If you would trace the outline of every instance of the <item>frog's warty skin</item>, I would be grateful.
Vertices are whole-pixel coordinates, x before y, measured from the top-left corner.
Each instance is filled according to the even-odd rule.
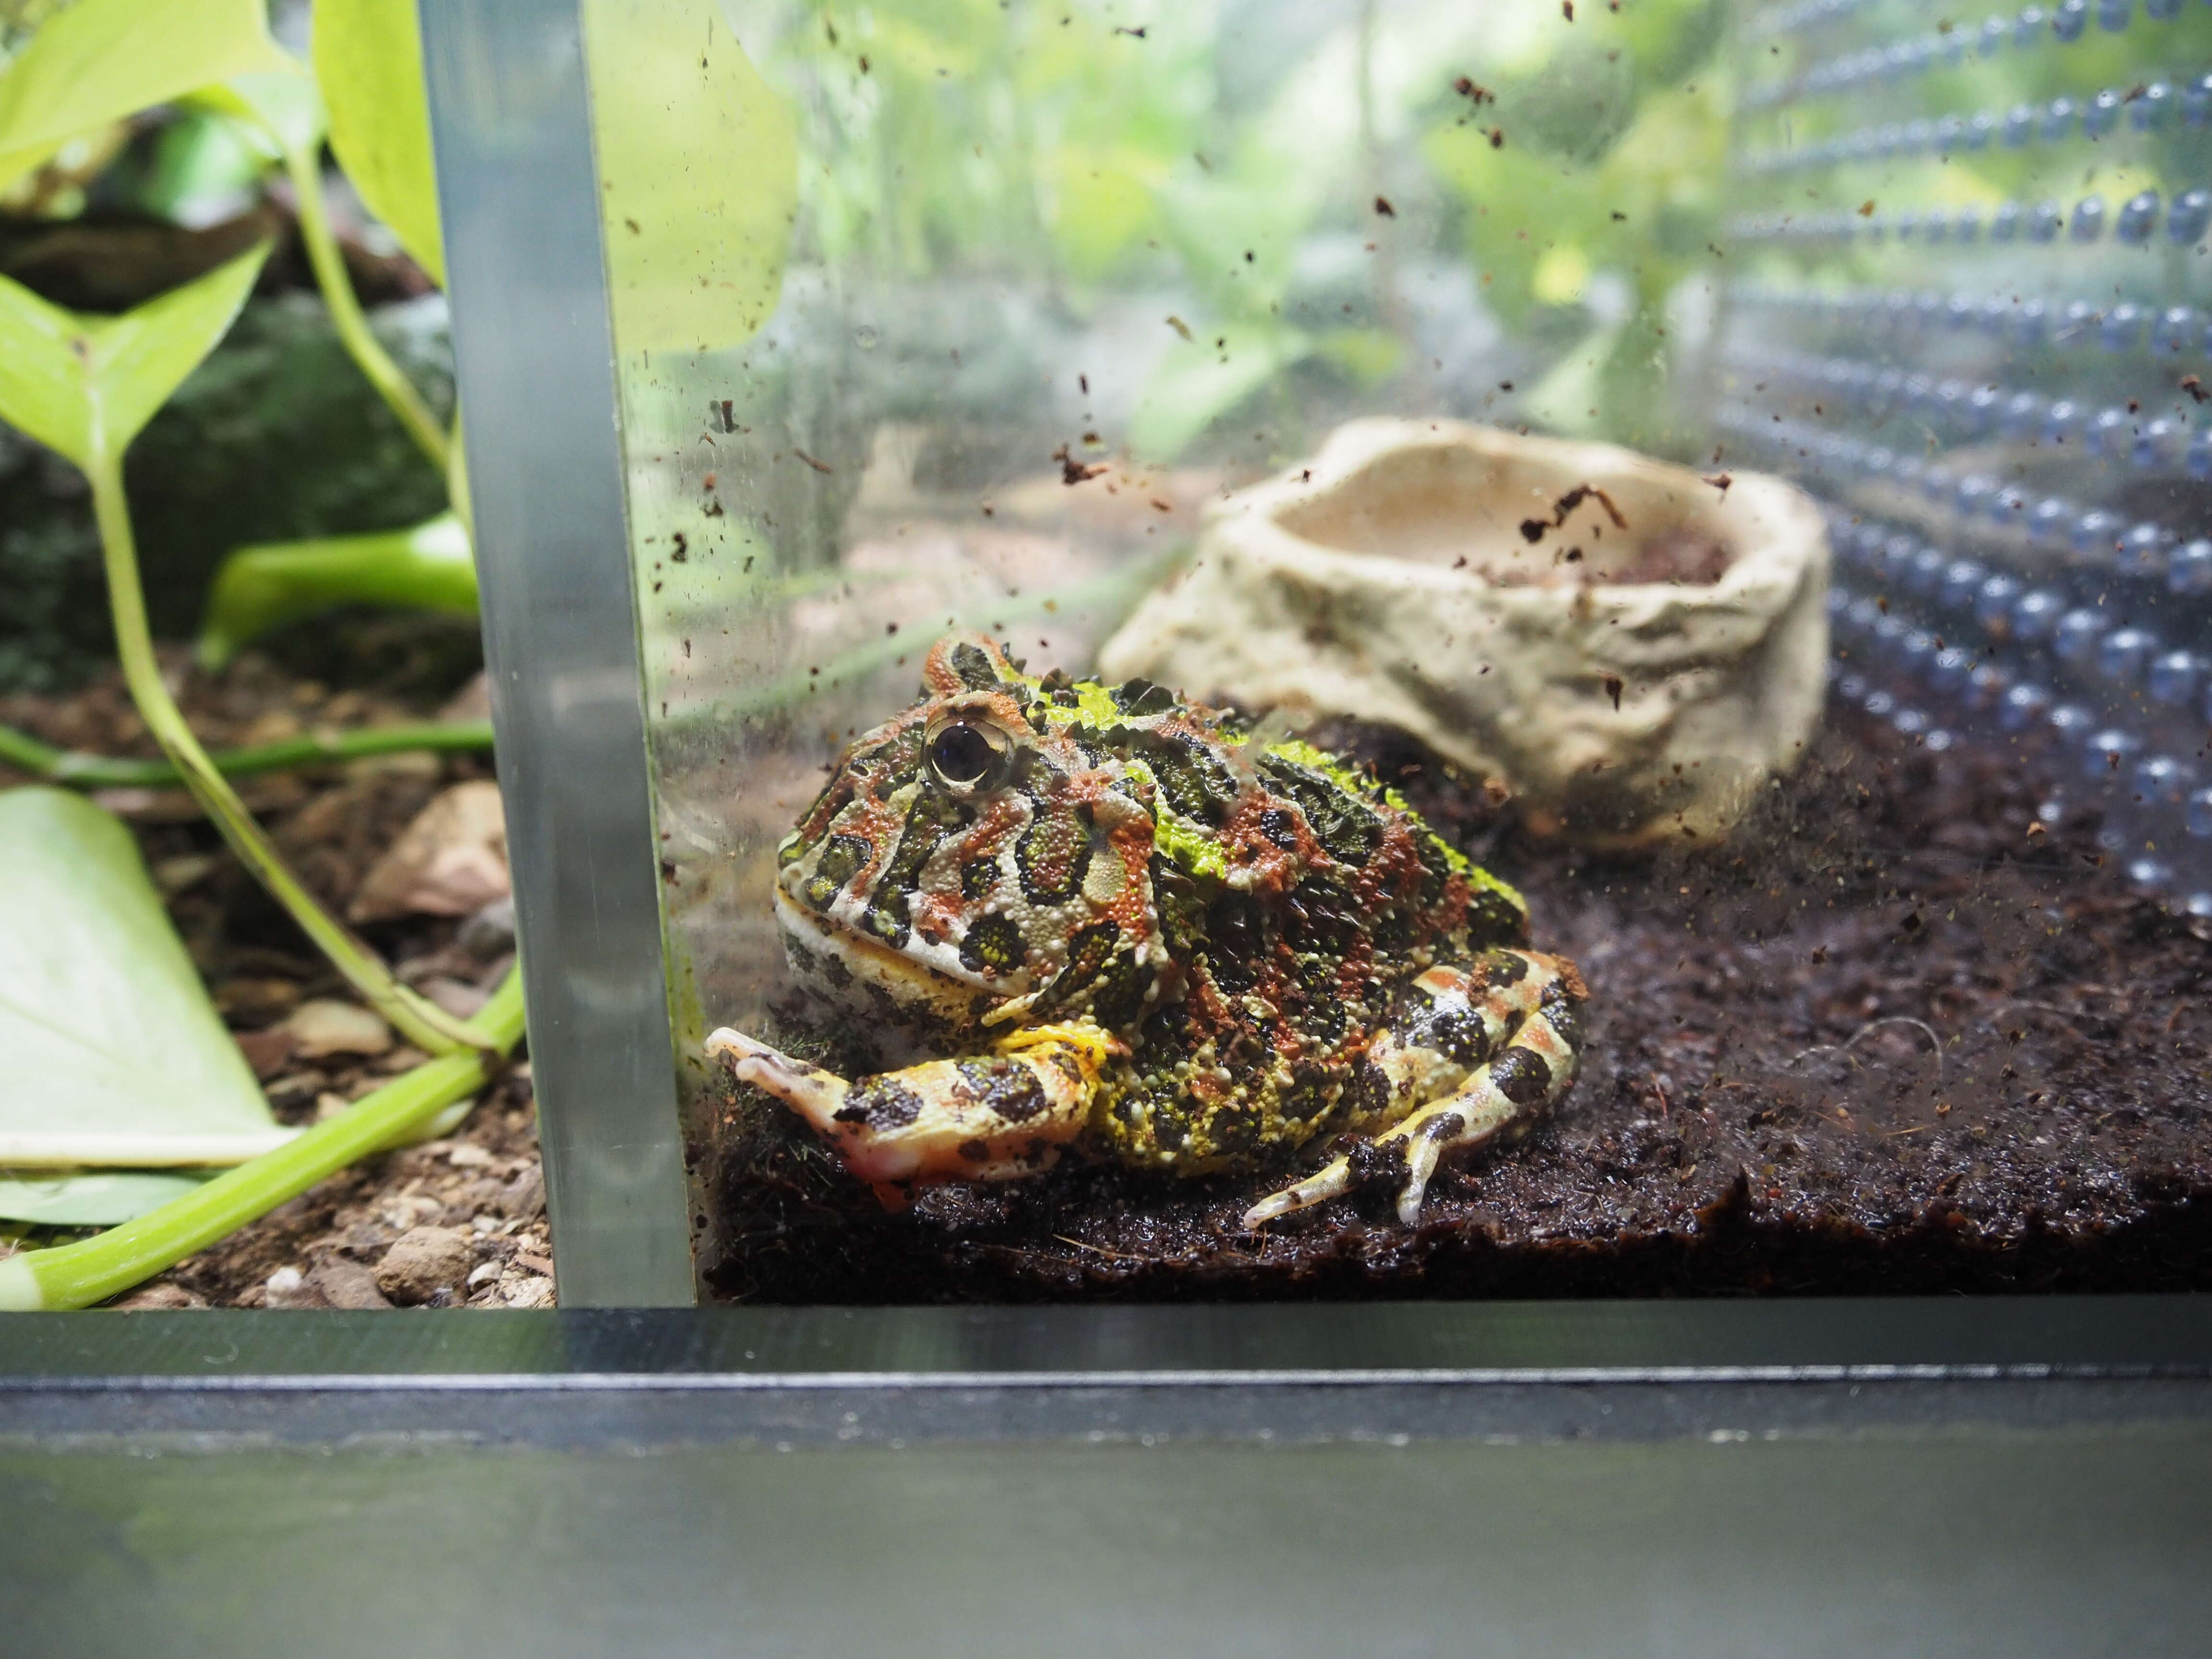
[[[1483,1144],[1556,1104],[1576,1071],[1582,987],[1569,963],[1528,951],[1528,915],[1519,896],[1449,848],[1394,793],[1322,750],[1253,733],[1239,720],[1139,679],[1118,686],[1025,673],[987,638],[955,635],[929,652],[918,702],[850,744],[822,793],[779,848],[775,908],[794,974],[816,999],[873,1028],[896,1028],[943,1058],[850,1084],[725,1030],[708,1050],[813,1123],[853,1171],[898,1206],[918,1182],[1012,1179],[1045,1169],[1066,1150],[1176,1175],[1261,1168],[1346,1131],[1404,1160],[1401,1210],[1410,1220],[1441,1155]],[[1349,1184],[1348,1163],[1255,1206],[1255,1221],[1317,1202]]]
[[[1370,1136],[1373,1147],[1403,1162],[1397,1209],[1404,1224],[1416,1224],[1427,1184],[1444,1153],[1479,1148],[1506,1132],[1519,1132],[1566,1095],[1578,1067],[1584,988],[1571,963],[1536,953],[1498,951],[1478,959],[1472,970],[1439,967],[1417,976],[1412,988],[1419,998],[1371,1043],[1359,1078],[1367,1109],[1349,1127]],[[1252,1228],[1349,1192],[1354,1180],[1350,1158],[1340,1155],[1309,1178],[1272,1194],[1246,1212],[1244,1222]]]

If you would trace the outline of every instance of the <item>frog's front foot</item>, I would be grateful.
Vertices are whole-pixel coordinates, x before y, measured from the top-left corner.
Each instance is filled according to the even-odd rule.
[[[1370,1130],[1373,1151],[1403,1162],[1397,1209],[1405,1225],[1417,1224],[1426,1186],[1445,1152],[1475,1148],[1525,1124],[1563,1098],[1574,1080],[1581,1050],[1581,1008],[1587,994],[1571,963],[1533,952],[1499,950],[1487,953],[1468,968],[1433,967],[1413,981],[1416,994],[1395,1025],[1377,1034],[1364,1063],[1375,1068],[1375,1096],[1383,1103],[1354,1127]],[[1249,1228],[1345,1194],[1356,1183],[1350,1158],[1339,1157],[1304,1180],[1276,1192],[1247,1211],[1243,1219]]]
[[[851,1082],[726,1027],[707,1038],[704,1051],[723,1061],[734,1077],[773,1096],[812,1125],[854,1176],[872,1184],[889,1206],[900,1207],[915,1185],[941,1182],[1007,1180],[1033,1175],[1049,1166],[1085,1125],[1110,1044],[1097,1031],[1078,1025],[1028,1029],[1002,1041],[994,1052],[978,1057],[934,1060]]]

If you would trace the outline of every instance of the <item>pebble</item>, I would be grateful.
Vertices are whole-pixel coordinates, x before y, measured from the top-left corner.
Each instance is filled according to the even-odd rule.
[[[353,1310],[380,1310],[391,1308],[391,1303],[379,1289],[374,1274],[362,1263],[342,1258],[332,1258],[314,1269],[307,1278],[333,1308]]]
[[[402,1304],[426,1303],[441,1291],[452,1291],[461,1284],[471,1267],[473,1254],[470,1233],[459,1229],[422,1225],[411,1228],[396,1241],[374,1271],[376,1287],[392,1301]]]
[[[155,1311],[205,1308],[210,1304],[203,1298],[177,1285],[157,1283],[139,1287],[109,1304],[117,1309],[128,1311]]]
[[[271,1309],[313,1309],[328,1305],[327,1298],[298,1267],[289,1265],[276,1269],[264,1282],[264,1305]]]
[[[545,1195],[542,1171],[533,1165],[517,1174],[503,1190],[498,1202],[499,1210],[508,1218],[518,1220],[527,1220],[544,1211]]]
[[[261,1031],[233,1032],[234,1039],[257,1077],[260,1081],[270,1082],[282,1073],[292,1058],[295,1046],[291,1034],[281,1027]]]
[[[351,1003],[321,998],[303,1003],[287,1018],[284,1028],[292,1037],[294,1055],[308,1058],[333,1054],[377,1055],[393,1046],[392,1030],[377,1013]]]

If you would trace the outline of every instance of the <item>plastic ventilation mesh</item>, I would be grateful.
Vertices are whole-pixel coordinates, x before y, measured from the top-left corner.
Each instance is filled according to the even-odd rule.
[[[1796,477],[1829,508],[1835,554],[1833,695],[1931,745],[2039,732],[2061,748],[2060,782],[2045,817],[2080,805],[2101,811],[2105,846],[2138,885],[2212,915],[2212,6],[2201,0],[2074,0],[1977,20],[1902,0],[1802,0],[1750,16],[1739,38],[1740,102],[1729,185],[1746,209],[1733,222],[1719,333],[1718,435],[1727,453]]]

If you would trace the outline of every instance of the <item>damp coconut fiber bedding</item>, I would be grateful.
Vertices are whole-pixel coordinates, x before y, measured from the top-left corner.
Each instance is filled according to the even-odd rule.
[[[794,1115],[745,1085],[722,1080],[711,1133],[694,1152],[713,1200],[701,1266],[721,1297],[788,1304],[2174,1291],[2212,1286],[2212,1058],[2208,927],[2130,890],[2099,844],[2094,812],[2040,823],[2035,811],[2057,761],[2027,741],[1972,738],[1938,753],[1846,715],[1718,843],[1604,856],[1531,840],[1474,779],[1389,729],[1340,720],[1305,734],[1316,746],[1370,769],[1443,838],[1526,896],[1536,948],[1572,960],[1588,987],[1579,1079],[1521,1139],[1443,1163],[1408,1225],[1389,1170],[1371,1170],[1342,1195],[1255,1227],[1245,1217],[1283,1172],[1175,1176],[1073,1159],[1029,1180],[921,1186],[904,1211],[889,1212]],[[850,1076],[866,1066],[844,1030],[788,999],[762,1036]]]

